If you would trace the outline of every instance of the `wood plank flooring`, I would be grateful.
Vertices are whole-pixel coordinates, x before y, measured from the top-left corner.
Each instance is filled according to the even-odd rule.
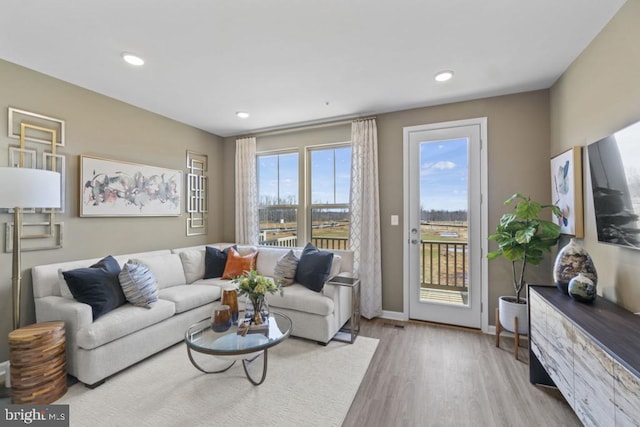
[[[368,321],[362,318],[361,335],[380,339],[380,343],[342,427],[416,426],[581,426],[580,422],[562,396],[557,390],[529,384],[527,342],[520,349],[520,362],[513,357],[513,339],[502,335],[499,348],[495,348],[495,337],[471,330],[417,322],[397,322],[380,319]]]

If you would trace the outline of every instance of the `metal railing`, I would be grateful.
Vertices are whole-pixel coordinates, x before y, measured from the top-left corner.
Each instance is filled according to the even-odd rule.
[[[323,249],[347,249],[348,245],[348,238],[317,237],[313,237],[311,240],[316,247]],[[284,237],[265,240],[261,240],[258,244],[267,246],[288,247],[298,247],[297,236],[287,236],[289,237]]]
[[[451,288],[468,288],[468,276],[467,272],[468,266],[468,243],[464,242],[448,242],[425,240],[421,240],[421,283],[426,286],[435,285]]]

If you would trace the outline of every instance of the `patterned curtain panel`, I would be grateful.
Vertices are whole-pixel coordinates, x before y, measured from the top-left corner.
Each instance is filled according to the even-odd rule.
[[[235,177],[235,198],[236,202],[235,211],[235,229],[236,243],[243,244],[257,244],[259,233],[258,204],[257,178],[256,171],[256,137],[249,137],[247,138],[236,139]]]
[[[375,119],[356,120],[352,124],[352,154],[350,204],[350,211],[351,219],[349,248],[354,251],[354,271],[358,273],[361,283],[361,312],[363,316],[370,319],[382,315],[381,255],[380,236],[379,190],[378,180],[377,129]]]

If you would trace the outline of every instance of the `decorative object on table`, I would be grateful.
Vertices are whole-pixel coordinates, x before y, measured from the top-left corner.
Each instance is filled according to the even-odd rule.
[[[499,337],[502,329],[515,333],[516,337],[515,346],[515,357],[518,358],[519,334],[528,335],[528,324],[527,301],[519,296],[526,283],[525,274],[527,265],[539,265],[543,258],[545,252],[550,252],[551,247],[557,243],[560,235],[560,227],[555,223],[540,218],[543,209],[547,208],[551,210],[552,214],[557,216],[561,214],[559,207],[552,204],[543,205],[517,192],[504,202],[507,207],[515,202],[514,212],[503,214],[495,231],[497,232],[488,237],[498,243],[498,250],[488,253],[487,257],[491,260],[500,256],[512,262],[512,273],[515,296],[499,296],[499,306],[496,310],[496,346],[499,346]]]
[[[60,207],[60,174],[56,172],[34,169],[6,167],[0,167],[0,179],[5,185],[0,186],[0,207],[13,209],[14,220],[13,229],[13,241],[12,250],[13,254],[12,275],[13,305],[13,329],[17,329],[20,325],[21,274],[21,254],[22,220],[21,208]]]
[[[188,215],[186,222],[186,236],[207,235],[208,192],[208,176],[206,175],[208,168],[208,155],[187,151],[186,154],[186,166],[188,170],[187,177],[186,211]]]
[[[267,292],[273,294],[279,291],[281,295],[283,294],[282,287],[270,279],[258,274],[254,269],[242,275],[235,278],[231,281],[238,286],[238,295],[247,297],[248,302],[245,306],[245,319],[250,319],[251,324],[260,325],[268,320],[268,306],[265,300],[265,296]]]
[[[558,253],[555,260],[553,271],[553,277],[557,287],[561,291],[565,294],[568,294],[568,286],[571,279],[581,273],[588,277],[593,281],[594,285],[597,285],[597,272],[593,263],[592,259],[588,253],[580,243],[576,239],[572,238]]]
[[[553,222],[559,225],[562,234],[575,235],[573,236],[580,238],[584,236],[583,204],[582,183],[582,147],[576,146],[552,158],[551,163],[552,201],[556,205],[561,209],[561,215],[553,218]]]
[[[177,216],[181,214],[182,192],[182,171],[81,155],[80,160],[81,169],[80,184],[80,217],[148,216]]]
[[[232,321],[235,325],[238,322],[239,310],[238,306],[237,293],[236,289],[226,289],[222,291],[221,303],[230,307]]]
[[[211,321],[211,326],[213,331],[218,332],[225,332],[231,327],[232,323],[232,317],[230,308],[228,305],[220,304],[215,304],[213,310]]]
[[[571,279],[568,285],[568,292],[571,297],[580,302],[590,303],[594,301],[596,297],[596,291],[597,285],[587,274],[580,272],[579,274]]]

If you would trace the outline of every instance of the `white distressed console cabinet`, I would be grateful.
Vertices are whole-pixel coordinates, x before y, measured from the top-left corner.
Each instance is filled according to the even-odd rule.
[[[554,287],[544,286],[528,286],[530,334],[530,383],[555,386],[560,390],[584,425],[591,426],[640,426],[640,317],[599,296],[592,304],[580,303],[563,294]]]

